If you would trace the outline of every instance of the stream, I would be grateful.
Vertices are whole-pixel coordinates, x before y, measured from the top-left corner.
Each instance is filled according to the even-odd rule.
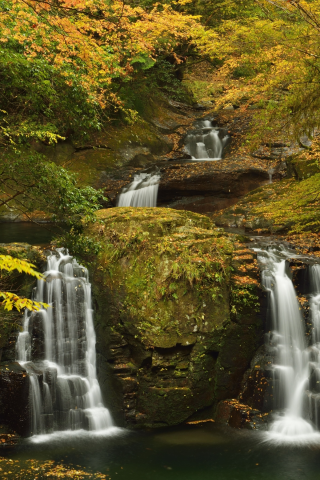
[[[318,480],[320,468],[320,438],[317,413],[318,393],[309,377],[310,373],[320,379],[319,345],[320,333],[320,265],[309,266],[311,291],[309,297],[313,327],[312,338],[307,343],[305,328],[287,262],[287,258],[298,257],[294,252],[280,245],[259,247],[254,244],[262,274],[262,282],[269,298],[268,302],[272,328],[266,335],[266,346],[274,351],[274,362],[271,367],[274,377],[275,408],[281,416],[271,416],[266,430],[238,430],[212,422],[193,424],[150,431],[133,431],[116,427],[102,400],[95,367],[95,336],[91,315],[90,285],[87,270],[62,250],[48,257],[45,288],[40,280],[34,298],[55,305],[55,315],[45,312],[25,316],[24,325],[17,342],[17,361],[26,368],[31,384],[31,415],[33,436],[22,440],[14,447],[0,448],[0,467],[4,477],[10,479],[37,478],[55,478],[49,475],[24,476],[23,471],[30,469],[30,462],[44,462],[53,461],[67,469],[77,468],[85,471],[89,479],[99,472],[107,479],[154,480],[171,479],[180,480],[286,480]],[[32,326],[41,315],[44,332],[43,343],[32,349]],[[24,235],[24,225],[20,225],[20,235]],[[35,350],[41,361],[31,355]],[[44,351],[39,355],[40,346]]]
[[[196,425],[151,432],[119,432],[117,436],[81,439],[75,436],[67,440],[57,437],[51,441],[34,443],[27,441],[14,451],[2,452],[13,460],[19,460],[22,466],[27,459],[43,461],[51,460],[70,468],[81,468],[88,472],[100,472],[106,475],[108,480],[161,480],[165,479],[184,480],[314,480],[319,479],[320,461],[319,448],[310,449],[306,448],[274,447],[263,443],[263,435],[258,432],[241,431],[228,428],[222,428],[212,424],[206,424],[202,426]],[[4,478],[21,478],[13,473]]]
[[[194,129],[185,137],[185,153],[191,156],[192,162],[201,162],[218,161],[223,158],[224,149],[230,141],[230,137],[225,129],[215,127],[212,121],[208,119],[206,120],[200,120],[194,125]],[[160,171],[156,168],[153,172],[144,172],[135,174],[132,182],[122,189],[117,201],[117,207],[125,207],[129,206],[136,207],[157,207],[157,202],[158,190],[161,177]],[[271,173],[270,182],[272,178]]]
[[[48,245],[55,235],[62,233],[58,228],[48,224],[44,226],[29,222],[8,222],[6,223],[0,223],[0,243],[11,243],[16,242],[23,243],[27,243],[31,245]]]

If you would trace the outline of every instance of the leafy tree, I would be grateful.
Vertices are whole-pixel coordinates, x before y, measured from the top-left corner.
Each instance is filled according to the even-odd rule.
[[[223,66],[218,70],[217,75],[224,86],[224,91],[216,103],[218,107],[232,103],[246,110],[251,104],[258,108],[254,121],[257,141],[266,140],[276,132],[282,132],[295,138],[303,133],[311,134],[314,128],[319,126],[320,118],[320,101],[318,93],[318,87],[320,79],[320,0],[305,1],[263,0],[252,0],[251,7],[246,14],[236,18],[223,20],[219,28],[207,30],[206,36],[199,36],[197,42],[198,48],[215,58],[223,59]],[[229,4],[237,4],[230,0]]]
[[[157,58],[174,54],[181,44],[190,44],[202,28],[197,18],[180,11],[169,4],[155,4],[148,8],[119,0],[61,0],[0,0],[0,92],[2,99],[0,115],[0,207],[17,210],[30,218],[33,211],[45,212],[53,220],[78,222],[81,216],[91,215],[104,200],[101,193],[89,188],[77,188],[76,177],[32,151],[32,147],[39,142],[54,144],[71,136],[88,136],[92,131],[102,129],[111,118],[119,113],[130,122],[136,118],[136,112],[126,104],[127,85],[133,80],[142,76],[155,65]]]
[[[0,301],[0,306],[4,307],[4,309],[9,311],[14,308],[20,311],[25,308],[27,308],[30,310],[38,311],[42,307],[46,308],[49,306],[42,302],[36,302],[32,300],[25,298],[20,297],[13,293],[4,291],[0,291],[0,297],[3,301]],[[35,266],[27,261],[15,258],[8,255],[0,255],[0,271],[4,270],[10,272],[14,270],[18,270],[18,272],[28,274],[41,280],[44,276],[35,270]]]
[[[65,222],[79,227],[83,218],[93,218],[95,210],[101,208],[101,204],[105,199],[101,191],[90,187],[77,188],[76,176],[68,172],[63,168],[51,162],[45,161],[43,157],[36,153],[26,155],[22,152],[16,152],[4,151],[0,157],[0,206],[8,211],[13,210],[32,220],[34,213],[44,212],[49,220],[56,222]]]
[[[0,0],[0,90],[5,101],[2,110],[0,143],[4,145],[35,139],[52,143],[75,132],[84,134],[92,129],[99,129],[112,112],[122,110],[129,118],[133,113],[126,108],[119,93],[123,84],[134,78],[137,72],[151,68],[154,64],[158,55],[169,54],[183,42],[192,42],[193,35],[201,26],[195,17],[178,12],[167,5],[155,4],[150,10],[117,1],[98,0],[91,2],[84,0],[43,1],[23,0]]]

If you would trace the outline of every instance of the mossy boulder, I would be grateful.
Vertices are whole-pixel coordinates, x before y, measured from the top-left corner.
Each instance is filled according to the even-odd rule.
[[[172,149],[173,145],[168,137],[160,133],[157,129],[147,122],[141,119],[132,125],[124,124],[110,127],[92,135],[86,142],[73,141],[60,142],[55,145],[49,146],[42,144],[38,144],[33,147],[42,154],[59,165],[65,166],[69,170],[78,174],[78,180],[80,185],[88,185],[99,186],[104,175],[123,166],[144,167],[154,161],[157,156],[167,154]]]
[[[303,156],[296,155],[296,156],[289,157],[286,161],[288,166],[288,172],[290,176],[293,176],[299,180],[303,180],[308,178],[320,172],[319,164],[317,160],[311,156],[311,158],[305,158],[305,155]]]
[[[234,237],[215,227],[208,217],[189,212],[158,208],[118,208],[98,211],[98,222],[88,227],[86,233],[102,246],[97,258],[91,259],[93,292],[97,336],[98,374],[106,403],[112,410],[118,423],[152,427],[178,424],[195,415],[212,416],[216,403],[223,398],[228,398],[236,393],[261,336],[261,322],[253,308],[241,315],[240,309],[236,312],[233,289],[234,279],[233,258],[239,247]],[[244,284],[253,283],[245,277]],[[253,288],[259,289],[256,282]]]
[[[300,181],[293,178],[287,179],[263,186],[251,192],[233,206],[224,210],[213,216],[213,220],[220,226],[244,227],[249,231],[269,232],[274,234],[312,232],[318,232],[320,225],[320,200],[319,196],[320,176],[320,172]]]
[[[177,111],[170,101],[159,92],[151,95],[150,91],[140,91],[138,97],[139,115],[134,122],[125,121],[118,118],[102,127],[100,131],[89,132],[80,136],[76,131],[65,140],[50,146],[40,142],[33,143],[33,149],[43,154],[50,160],[78,174],[78,182],[82,185],[91,185],[97,187],[105,186],[105,177],[114,172],[118,172],[120,168],[144,168],[158,160],[169,153],[177,142],[172,139],[172,135],[180,126],[191,124],[195,112],[190,112],[190,107],[183,105]]]

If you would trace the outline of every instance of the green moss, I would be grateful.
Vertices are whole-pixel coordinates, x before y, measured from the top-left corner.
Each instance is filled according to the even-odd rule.
[[[160,134],[149,121],[156,118],[160,123],[172,122],[174,115],[168,108],[168,101],[161,94],[152,96],[147,92],[140,92],[137,96],[142,107],[139,111],[140,115],[134,123],[129,124],[119,118],[115,121],[103,127],[101,131],[91,132],[90,136],[86,141],[73,139],[65,142],[60,142],[53,146],[47,146],[43,144],[37,144],[34,148],[42,153],[49,159],[73,172],[79,173],[79,185],[94,185],[98,182],[102,172],[109,172],[125,165],[129,165],[142,167],[148,165],[156,156],[168,153],[173,148],[169,139]]]
[[[320,227],[320,141],[315,136],[312,146],[298,155],[286,159],[287,165],[287,178],[281,181],[266,185],[251,192],[233,206],[216,215],[213,219],[220,225],[231,225],[236,224],[252,230],[268,231],[272,233],[285,233],[318,232]]]
[[[251,230],[264,230],[273,233],[286,233],[315,232],[319,231],[320,225],[320,199],[319,195],[320,183],[320,172],[308,178],[300,181],[292,178],[258,188],[244,197],[239,203],[213,218],[219,224],[232,224],[237,222]],[[243,213],[241,219],[237,212],[241,209]]]
[[[145,342],[164,347],[174,346],[177,342],[193,343],[197,331],[214,329],[229,316],[229,301],[227,284],[229,280],[231,256],[233,251],[232,239],[215,228],[208,218],[194,213],[158,208],[118,208],[98,211],[99,222],[90,226],[85,233],[102,245],[96,264],[96,271],[101,283],[121,298],[120,318],[123,323],[135,336],[143,338]]]
[[[303,180],[308,178],[320,172],[319,164],[316,158],[310,157],[312,158],[305,158],[305,156],[293,156],[287,160],[288,170],[290,174],[299,180]]]
[[[257,294],[257,286],[254,284],[251,285],[247,283],[243,284],[245,285],[233,284],[231,288],[231,300],[230,304],[231,308],[231,314],[236,318],[241,319],[242,316],[253,312],[258,313],[260,310],[260,304],[259,297]]]
[[[105,392],[115,389],[116,409],[123,405],[127,422],[131,425],[156,427],[181,423],[199,410],[210,409],[211,415],[216,401],[237,395],[243,373],[248,366],[260,337],[261,326],[251,303],[256,292],[249,289],[256,279],[243,277],[246,305],[237,315],[230,314],[230,306],[236,305],[242,291],[230,290],[236,282],[235,263],[239,268],[248,262],[248,255],[238,256],[243,249],[237,236],[218,230],[208,217],[190,212],[161,208],[116,208],[98,211],[96,222],[87,226],[83,234],[101,247],[97,254],[82,252],[90,264],[97,336],[98,374]],[[102,363],[111,367],[122,385],[112,387],[111,375],[103,374],[107,367],[98,367]],[[127,393],[135,382],[135,395]]]
[[[273,231],[281,230],[293,232],[308,231],[318,231],[320,226],[320,200],[318,196],[320,185],[320,174],[318,173],[303,181],[289,180],[283,181],[277,184],[272,187],[272,192],[267,201],[255,206],[250,213],[254,216],[259,216],[271,222]]]

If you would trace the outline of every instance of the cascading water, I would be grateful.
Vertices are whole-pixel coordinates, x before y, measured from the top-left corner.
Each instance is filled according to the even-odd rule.
[[[269,168],[268,170],[269,178],[269,182],[270,184],[273,183],[272,178],[273,175],[275,170],[274,168]]]
[[[224,129],[218,129],[212,126],[212,122],[209,120],[200,120],[197,125],[197,130],[187,135],[186,142],[186,150],[191,155],[194,160],[204,160],[208,161],[219,160],[222,158],[224,148],[227,144],[230,138]]]
[[[208,161],[221,160],[224,148],[227,144],[230,138],[225,129],[216,129],[210,120],[202,120],[197,123],[195,131],[187,135],[186,140],[185,150],[191,155],[193,160]],[[145,172],[134,175],[133,181],[126,187],[123,188],[121,193],[118,198],[117,207],[156,207],[160,177],[160,173],[147,173]]]
[[[42,309],[38,312],[25,311],[23,330],[18,337],[16,348],[18,361],[26,370],[30,379],[31,435],[50,433],[57,431],[81,431],[85,430],[99,432],[110,430],[113,424],[109,411],[103,405],[100,387],[96,375],[96,358],[95,347],[96,339],[93,324],[91,302],[91,286],[88,280],[88,271],[69,255],[63,253],[63,249],[58,249],[56,254],[49,255],[47,261],[47,270],[44,275],[45,281],[39,279],[35,293],[35,300],[49,304],[48,310]]]
[[[156,173],[141,173],[135,175],[133,181],[128,185],[130,186],[124,188],[119,196],[117,207],[126,207],[130,206],[135,207],[156,207],[157,203],[158,187],[159,187],[160,175]]]
[[[255,249],[258,253],[258,260],[262,268],[262,282],[268,294],[269,300],[269,311],[271,322],[271,330],[267,335],[267,347],[274,357],[274,363],[272,367],[273,377],[274,407],[277,411],[282,411],[282,415],[278,415],[272,424],[267,435],[268,439],[275,443],[303,444],[320,443],[320,434],[317,430],[320,426],[317,416],[317,402],[320,408],[320,382],[317,387],[316,381],[320,381],[320,266],[316,265],[310,268],[311,281],[313,292],[309,299],[313,332],[313,338],[310,346],[307,341],[304,321],[294,287],[290,276],[290,272],[286,259],[298,256],[284,248],[280,250],[271,249],[267,250]]]

